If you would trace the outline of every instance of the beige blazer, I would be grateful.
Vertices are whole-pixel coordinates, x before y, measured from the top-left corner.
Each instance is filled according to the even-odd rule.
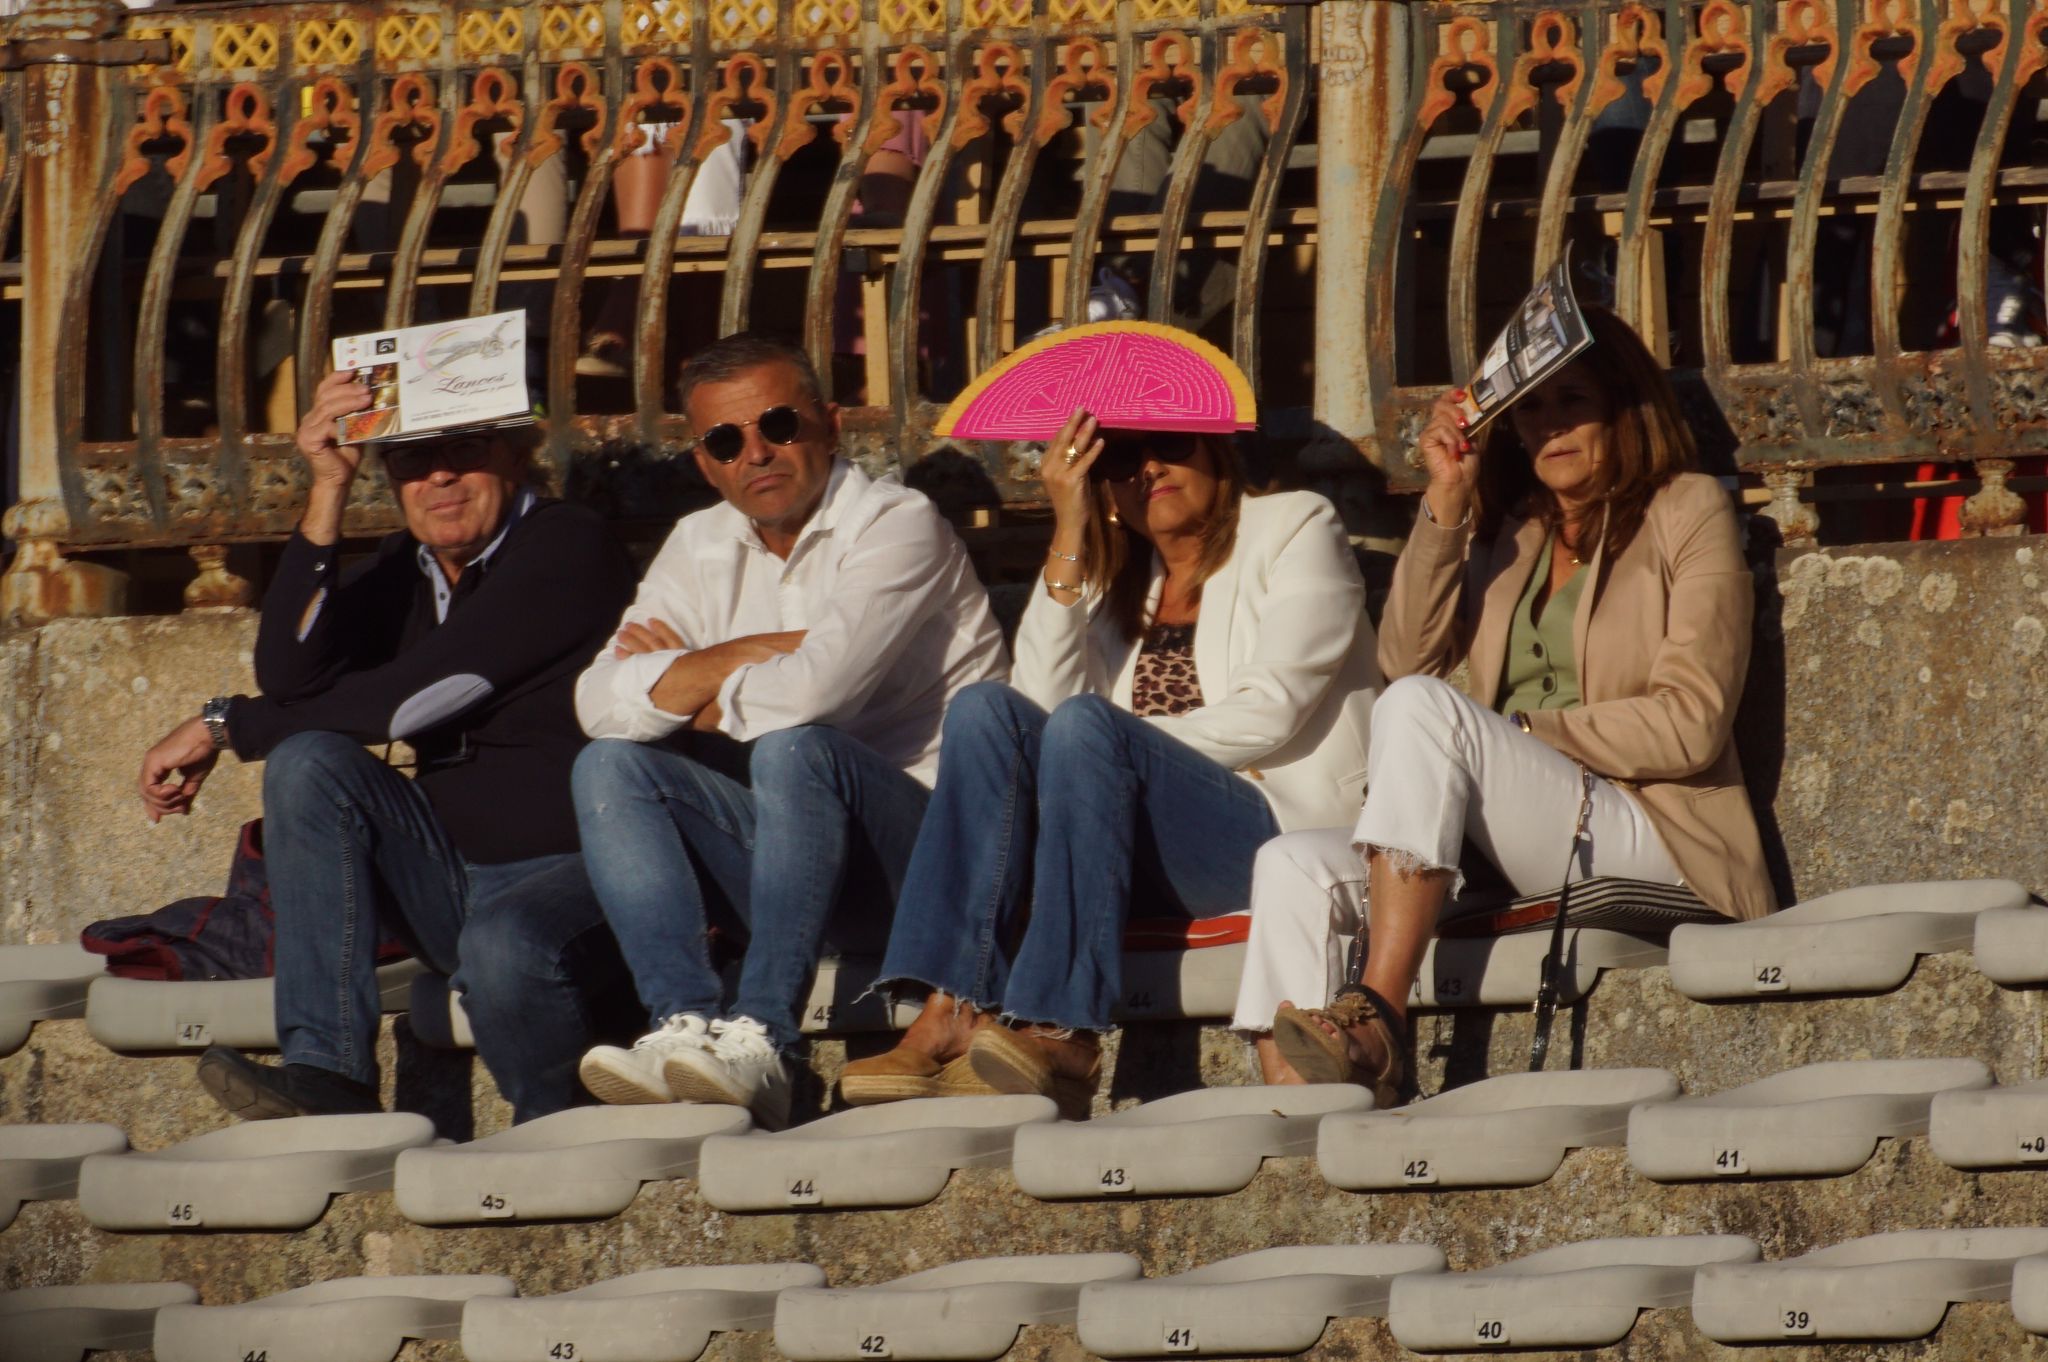
[[[1282,832],[1330,826],[1355,819],[1366,771],[1371,705],[1380,687],[1374,635],[1364,610],[1364,589],[1348,540],[1330,502],[1310,492],[1285,492],[1243,499],[1233,555],[1203,587],[1193,651],[1205,704],[1191,713],[1147,720],[1209,758],[1256,783]],[[1067,607],[1036,587],[1018,627],[1011,684],[1047,710],[1073,695],[1092,692],[1130,709],[1138,647],[1122,637],[1094,596]],[[1156,608],[1164,573],[1155,557],[1151,601]]]
[[[1737,919],[1759,918],[1777,907],[1731,734],[1750,656],[1754,597],[1736,516],[1725,490],[1711,477],[1685,473],[1657,493],[1633,542],[1611,561],[1597,550],[1576,613],[1573,636],[1583,704],[1579,708],[1529,713],[1533,735],[1635,794],[1693,891],[1715,910]],[[1509,519],[1493,543],[1474,543],[1469,525],[1445,529],[1421,514],[1397,564],[1380,634],[1380,664],[1389,679],[1416,673],[1445,677],[1468,657],[1473,697],[1490,708],[1497,703],[1511,617],[1541,553],[1545,535],[1540,522]]]

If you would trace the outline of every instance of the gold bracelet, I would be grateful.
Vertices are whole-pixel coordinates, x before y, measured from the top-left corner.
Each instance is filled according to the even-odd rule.
[[[1047,552],[1050,557],[1078,564],[1081,560],[1078,555],[1064,553],[1048,548]]]
[[[1056,590],[1080,593],[1087,584],[1085,579],[1071,583],[1045,578],[1045,584],[1049,591]]]

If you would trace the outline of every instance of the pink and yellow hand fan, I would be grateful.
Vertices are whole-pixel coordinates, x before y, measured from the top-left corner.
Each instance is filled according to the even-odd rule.
[[[1252,429],[1257,423],[1256,403],[1246,376],[1228,356],[1191,332],[1160,324],[1134,321],[1108,321],[1075,326],[1030,342],[1005,357],[953,399],[935,425],[936,434],[959,439],[1045,441],[1054,437],[1076,407],[1088,411],[1105,428],[1220,434]]]

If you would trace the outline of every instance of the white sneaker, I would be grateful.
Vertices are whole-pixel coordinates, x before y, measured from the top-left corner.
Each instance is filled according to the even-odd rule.
[[[779,1129],[787,1124],[791,1093],[791,1074],[763,1025],[749,1017],[711,1022],[712,1040],[708,1046],[670,1051],[662,1071],[674,1100],[745,1106],[763,1128]]]
[[[589,1050],[579,1064],[579,1079],[591,1093],[607,1104],[640,1104],[665,1103],[677,1100],[664,1076],[664,1064],[675,1055],[702,1051],[711,1044],[711,1029],[706,1020],[693,1014],[676,1014],[667,1019],[661,1028],[641,1037],[630,1049],[603,1045]]]

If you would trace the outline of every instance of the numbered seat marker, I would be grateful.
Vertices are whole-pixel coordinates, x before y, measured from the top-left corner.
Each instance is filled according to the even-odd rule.
[[[789,1178],[786,1190],[786,1201],[793,1206],[816,1206],[824,1204],[816,1175],[798,1173]]]
[[[487,1219],[512,1219],[516,1213],[509,1198],[501,1194],[490,1192],[483,1192],[479,1197],[477,1209],[480,1215]]]
[[[1474,1321],[1473,1341],[1482,1346],[1505,1346],[1511,1342],[1505,1320],[1480,1317]]]
[[[1187,1325],[1170,1325],[1163,1331],[1162,1346],[1167,1353],[1191,1353],[1199,1350],[1194,1326]]]
[[[1410,1156],[1403,1159],[1401,1175],[1403,1182],[1412,1185],[1436,1185],[1439,1180],[1439,1175],[1431,1159],[1426,1156]]]
[[[1780,1311],[1781,1333],[1788,1337],[1812,1336],[1816,1332],[1811,1314],[1808,1310],[1795,1307],[1783,1307]]]
[[[1756,991],[1760,993],[1790,991],[1783,964],[1771,963],[1759,963],[1754,966],[1754,976]]]
[[[886,1334],[877,1332],[866,1334],[860,1338],[857,1350],[862,1358],[887,1358],[891,1356],[891,1352]]]

